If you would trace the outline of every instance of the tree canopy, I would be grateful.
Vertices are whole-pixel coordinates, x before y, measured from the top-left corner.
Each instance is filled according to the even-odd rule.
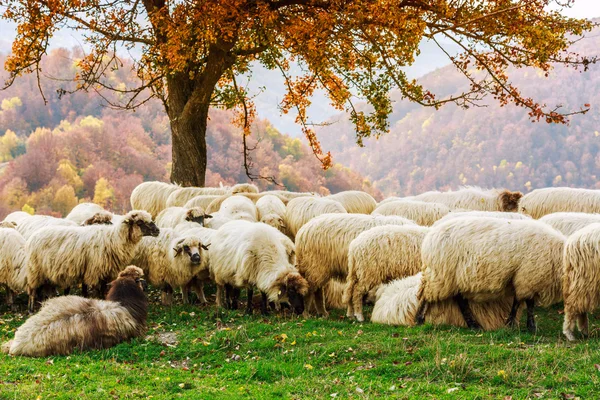
[[[348,111],[355,128],[358,145],[364,138],[388,132],[392,104],[389,94],[392,88],[399,89],[403,97],[424,106],[436,107],[452,102],[466,108],[478,105],[485,96],[491,95],[503,105],[511,103],[527,109],[531,119],[562,123],[572,114],[587,112],[588,104],[572,111],[546,105],[525,96],[512,84],[507,72],[509,67],[536,67],[546,73],[556,64],[586,68],[596,59],[569,52],[573,39],[591,28],[592,22],[565,17],[548,7],[553,4],[570,6],[572,0],[201,0],[194,1],[136,0],[2,0],[3,18],[18,23],[18,33],[5,66],[9,73],[7,87],[21,74],[33,72],[41,79],[40,62],[55,31],[66,27],[81,31],[90,50],[78,63],[75,90],[117,91],[121,101],[109,101],[114,107],[137,108],[154,96],[161,100],[170,119],[173,138],[173,181],[186,185],[203,185],[206,166],[206,123],[209,106],[238,109],[238,121],[248,135],[255,112],[250,95],[239,76],[250,77],[252,62],[259,62],[271,69],[278,69],[284,77],[287,91],[281,102],[282,113],[294,112],[314,153],[326,167],[331,166],[331,155],[322,150],[307,111],[312,94],[318,89],[325,90],[333,106]],[[431,40],[445,52],[453,64],[471,83],[466,91],[441,97],[406,76],[401,67],[413,64],[422,40]],[[115,86],[106,76],[106,72],[124,67],[116,51],[123,48],[140,51],[133,67],[141,84],[131,87]],[[458,46],[463,52],[455,57],[444,48],[448,42]],[[354,107],[357,99],[366,100],[370,108]]]

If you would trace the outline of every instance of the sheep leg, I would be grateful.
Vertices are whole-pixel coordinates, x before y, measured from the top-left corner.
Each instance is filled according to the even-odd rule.
[[[71,288],[72,287],[68,287],[63,290],[63,295],[68,296],[70,294]]]
[[[579,314],[577,320],[577,325],[579,329],[583,336],[587,339],[589,335],[589,327],[588,314],[584,312]]]
[[[530,332],[535,334],[537,329],[535,321],[534,310],[534,300],[532,299],[528,299],[527,301],[526,299],[527,311],[527,327]]]
[[[108,292],[108,282],[105,280],[101,280],[100,283],[100,298],[102,299],[106,298],[105,297]],[[171,288],[171,292],[172,294],[172,290]]]
[[[306,294],[304,298],[305,302],[305,310],[303,314],[304,318],[308,318],[312,315],[311,314],[316,307],[314,305],[314,292],[309,289],[308,293]]]
[[[225,303],[226,309],[231,310],[232,308],[232,303],[231,299],[232,295],[232,286],[228,284],[226,284],[225,287]]]
[[[516,318],[518,310],[519,307],[521,302],[518,300],[516,296],[515,297],[512,306],[511,311],[507,320],[506,323],[507,326],[514,327],[516,324]]]
[[[239,299],[241,294],[241,290],[240,288],[236,288],[234,287],[232,291],[232,309],[237,310],[239,306]]]
[[[187,285],[182,287],[181,288],[182,296],[182,300],[183,304],[190,304],[189,297],[189,289]]]
[[[269,315],[269,313],[267,307],[268,300],[267,295],[263,292],[261,292],[261,311],[262,315]]]
[[[223,295],[223,286],[217,284],[216,300],[216,304],[218,307],[222,307],[224,306]]]
[[[87,298],[89,295],[89,289],[87,284],[83,283],[82,282],[82,286],[81,293],[82,291],[82,296]]]
[[[563,333],[566,337],[568,341],[574,341],[575,339],[574,331],[576,324],[576,322],[579,318],[579,314],[573,313],[565,309],[563,327]]]
[[[161,295],[161,303],[168,306],[172,305],[173,288],[170,285],[166,284],[163,287]]]
[[[354,315],[359,322],[364,322],[363,309],[363,298],[364,296],[359,287],[354,286],[351,299],[352,303],[352,307],[354,310]]]
[[[317,313],[323,316],[324,317],[328,317],[328,313],[326,310],[325,301],[325,297],[323,291],[323,287],[319,288],[315,291],[315,304],[317,309]]]
[[[417,311],[415,315],[415,324],[418,325],[423,325],[425,321],[425,316],[427,311],[429,307],[429,302],[422,300],[421,301],[417,309]]]
[[[14,303],[15,292],[11,290],[11,289],[7,287],[6,289],[7,297],[7,304],[12,312],[18,311],[17,310],[17,308],[15,304]]]
[[[29,290],[28,308],[28,312],[31,313],[35,312],[34,311],[36,299],[36,291],[35,289],[33,290]]]
[[[455,300],[457,303],[465,321],[468,327],[468,328],[477,330],[481,329],[481,325],[477,321],[473,315],[470,309],[469,304],[467,299],[465,299],[460,293],[455,296]]]
[[[253,313],[253,306],[252,302],[253,296],[253,289],[252,287],[248,287],[247,290],[247,297],[246,314],[248,315],[252,315]]]

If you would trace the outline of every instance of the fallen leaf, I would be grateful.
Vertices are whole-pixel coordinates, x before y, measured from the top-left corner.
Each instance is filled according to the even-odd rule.
[[[457,387],[453,387],[455,388],[451,388],[447,390],[447,393],[451,393],[456,391],[460,389]]]
[[[508,395],[504,397],[504,400],[512,400],[512,396]]]
[[[573,394],[561,393],[561,397],[564,399],[574,399],[575,397],[575,395]]]
[[[600,364],[594,364],[594,366],[599,372],[600,370]]]
[[[364,390],[359,387],[357,387],[356,390],[357,393],[362,393],[360,394],[364,393]]]
[[[338,393],[334,393],[330,394],[330,397],[334,398],[337,397]]]
[[[309,370],[312,370],[313,368],[313,366],[309,364],[305,364],[304,367],[305,368]]]

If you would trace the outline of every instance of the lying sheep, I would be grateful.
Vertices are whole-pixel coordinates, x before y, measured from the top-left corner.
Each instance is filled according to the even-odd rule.
[[[203,209],[204,210],[206,210],[209,205],[215,200],[221,197],[223,197],[219,195],[200,195],[193,198],[186,203],[185,203],[184,207],[187,208],[199,207]]]
[[[221,196],[213,201],[206,207],[206,211],[209,215],[220,211],[221,206],[224,201],[231,197],[236,196],[242,196],[247,198],[251,200],[254,204],[261,198],[265,196],[274,196],[278,198],[287,206],[288,199],[283,196],[276,194],[271,194],[267,192],[259,193],[247,193],[241,192],[234,195],[229,193]]]
[[[179,207],[168,207],[161,212],[156,218],[156,223],[159,228],[173,228],[181,223],[186,221],[195,223],[204,226],[205,219],[212,217],[206,214],[202,208],[198,207],[191,208]]]
[[[421,244],[429,228],[409,225],[403,226],[388,225],[373,228],[362,233],[350,243],[348,254],[348,276],[343,300],[347,307],[347,317],[355,316],[360,323],[365,320],[362,312],[363,298],[369,291],[389,281],[413,275],[421,270]]]
[[[122,267],[130,263],[143,236],[157,236],[159,232],[149,213],[141,210],[134,210],[126,214],[122,222],[116,225],[66,226],[56,226],[45,228],[34,233],[27,241],[27,289],[30,297],[29,307],[32,311],[35,305],[36,291],[46,283],[65,289],[82,282],[86,286],[103,286],[104,281],[114,278]]]
[[[595,190],[561,187],[550,187],[552,188],[536,189],[522,197],[519,203],[519,212],[529,215],[535,219],[539,219],[545,215],[553,213],[562,212],[600,213],[600,190]]]
[[[235,308],[236,304],[229,301],[232,288],[248,287],[248,311],[251,312],[253,290],[254,286],[263,293],[263,301],[262,312],[266,313],[266,301],[277,302],[288,301],[296,313],[301,314],[304,310],[303,298],[307,290],[307,283],[291,262],[290,246],[291,240],[276,229],[263,223],[253,223],[241,220],[230,222],[224,225],[214,234],[210,251],[210,268],[211,276],[217,285],[217,306],[223,306],[223,289],[226,289],[228,307]]]
[[[438,220],[450,213],[450,209],[446,206],[442,204],[417,201],[410,201],[405,200],[401,201],[395,201],[380,205],[371,213],[374,215],[382,215],[387,216],[394,215],[401,216],[416,222],[418,225],[427,226],[431,226]]]
[[[600,223],[595,223],[577,231],[570,236],[566,243],[564,253],[564,273],[563,284],[564,306],[564,317],[563,332],[569,341],[575,340],[574,331],[576,322],[581,333],[587,338],[589,331],[588,312],[593,312],[600,304]]]
[[[184,206],[187,202],[196,197],[200,195],[223,195],[227,193],[227,189],[216,188],[192,187],[187,187],[183,188],[180,188],[174,191],[170,194],[166,200],[165,207],[180,207]]]
[[[347,212],[340,202],[331,199],[310,197],[300,197],[291,200],[287,206],[284,221],[288,231],[289,236],[293,239],[302,226],[312,219],[320,215],[337,213],[346,214]]]
[[[580,229],[594,223],[600,223],[600,214],[593,214],[574,212],[560,212],[546,215],[539,219],[540,222],[543,222],[549,225],[555,229],[561,232],[568,237]]]
[[[286,205],[277,197],[273,195],[267,195],[260,198],[256,203],[256,209],[257,207],[259,221],[274,227],[286,235],[287,231],[284,220],[286,210]]]
[[[201,239],[188,233],[180,236],[175,230],[167,228],[161,228],[160,234],[155,237],[144,237],[139,244],[132,262],[143,270],[150,284],[162,289],[161,301],[163,305],[172,305],[173,288],[181,288],[183,293],[192,279],[202,271],[208,272],[208,258],[206,253],[208,248]],[[184,303],[187,298],[184,294]]]
[[[225,218],[228,218],[232,220],[243,220],[253,222],[258,222],[258,212],[254,203],[249,199],[244,196],[231,196],[224,201],[221,206],[219,211],[219,215]]]
[[[55,355],[69,355],[75,350],[81,351],[107,348],[136,337],[142,337],[146,331],[147,301],[142,288],[142,270],[134,266],[129,266],[119,273],[117,279],[111,283],[111,288],[105,300],[88,299],[76,296],[63,296],[46,301],[39,312],[27,320],[15,333],[14,339],[2,345],[2,352],[15,356],[44,357]]]
[[[342,204],[344,208],[348,213],[365,214],[371,214],[377,206],[377,203],[373,197],[366,192],[358,191],[343,191],[336,194],[328,196],[327,198],[337,201]]]
[[[331,279],[346,280],[348,269],[348,251],[350,244],[359,234],[376,226],[391,225],[416,225],[411,221],[401,217],[393,216],[389,217],[354,214],[325,214],[312,219],[300,229],[296,237],[296,253],[298,269],[309,283],[309,290],[305,299],[309,307],[315,299],[318,314],[328,316],[324,303],[323,288]]]
[[[513,220],[531,220],[531,217],[526,215],[514,212],[488,211],[453,211],[448,214],[439,220],[435,222],[433,226],[436,226],[449,220],[457,218],[474,217],[478,217],[497,218]]]
[[[436,191],[428,192],[414,196],[414,200],[439,203],[444,204],[452,210],[463,209],[478,211],[497,211],[514,212],[518,210],[518,203],[522,196],[522,192],[511,192],[507,190],[495,189],[491,189],[487,190],[476,187],[464,187],[456,191],[440,192]]]
[[[370,322],[391,325],[414,326],[418,305],[417,295],[420,289],[422,274],[419,274],[382,285],[377,289],[376,300]],[[485,331],[494,330],[503,328],[511,311],[513,301],[511,296],[506,296],[496,300],[479,303],[470,303],[471,310],[475,319],[479,322]],[[432,303],[425,314],[425,321],[433,325],[450,325],[460,327],[468,327],[457,303],[451,299],[443,301]],[[521,307],[516,315],[516,320],[520,319]]]
[[[488,218],[465,217],[451,220],[432,228],[425,238],[422,245],[423,279],[418,297],[420,302],[417,318],[418,323],[423,323],[428,304],[455,298],[469,327],[478,328],[479,324],[469,310],[469,300],[481,302],[501,299],[510,294],[514,294],[513,308],[507,323],[512,326],[515,322],[516,312],[523,300],[527,303],[528,329],[535,332],[534,305],[548,306],[562,300],[561,282],[562,278],[562,253],[566,237],[542,222],[531,220],[511,220]]]
[[[0,229],[0,285],[5,287],[7,295],[7,304],[13,310],[15,292],[21,292],[25,290],[27,273],[26,266],[26,261],[25,240],[19,232],[15,230],[12,222],[2,222]]]
[[[171,193],[182,188],[180,186],[162,182],[152,181],[150,182],[144,182],[138,185],[131,193],[130,200],[132,209],[137,210],[146,210],[154,219],[166,206],[167,200]]]

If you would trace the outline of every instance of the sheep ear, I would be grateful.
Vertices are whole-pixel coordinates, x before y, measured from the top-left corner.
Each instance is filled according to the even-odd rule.
[[[205,245],[203,244],[201,245],[202,249],[207,250],[209,250],[209,248],[211,244],[209,243]]]
[[[204,214],[204,218],[206,219],[213,218],[213,216],[209,214]]]
[[[182,252],[182,248],[178,247],[174,247],[176,248],[173,248],[173,250],[175,253],[174,257],[175,257],[179,256]]]

